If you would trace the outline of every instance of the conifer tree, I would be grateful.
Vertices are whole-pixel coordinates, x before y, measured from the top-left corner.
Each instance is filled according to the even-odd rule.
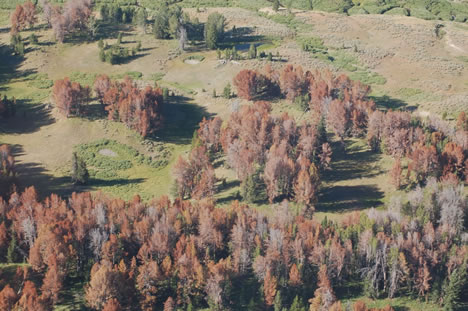
[[[89,174],[86,165],[85,161],[77,156],[77,155],[74,151],[72,158],[72,180],[74,184],[86,184],[89,178]]]

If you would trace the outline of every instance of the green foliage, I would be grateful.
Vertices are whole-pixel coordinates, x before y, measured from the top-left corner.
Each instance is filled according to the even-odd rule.
[[[129,146],[121,144],[115,141],[104,139],[90,143],[79,145],[75,148],[78,158],[82,159],[90,169],[90,175],[96,178],[107,180],[111,179],[117,176],[119,171],[124,171],[132,168],[136,165],[145,165],[154,168],[159,168],[167,165],[170,158],[170,151],[162,147],[157,149],[158,157],[150,157],[140,153],[135,149]]]
[[[248,57],[249,59],[253,59],[257,58],[257,49],[255,45],[256,44],[251,44],[249,48],[248,55]]]
[[[204,32],[207,47],[211,49],[216,49],[223,40],[224,38],[225,19],[224,16],[218,13],[211,13],[208,17],[205,27],[205,34]]]
[[[227,99],[230,99],[231,97],[231,86],[229,82],[224,88],[223,93],[223,97]]]
[[[122,43],[123,33],[121,32],[119,32],[117,39],[117,43],[118,45]]]
[[[443,296],[444,306],[444,310],[451,311],[457,309],[460,305],[460,299],[463,298],[461,294],[463,289],[467,283],[467,267],[466,262],[459,267],[458,267],[453,270],[448,279],[445,280],[442,289],[444,294]]]
[[[386,83],[387,82],[385,78],[377,73],[373,72],[364,71],[360,71],[358,72],[354,72],[349,74],[349,77],[353,80],[358,80],[365,84],[370,85],[374,85],[374,84],[378,85],[382,85]]]
[[[7,261],[8,263],[12,263],[16,262],[17,258],[16,251],[17,242],[16,241],[16,235],[13,231],[11,234],[11,238],[7,251]]]
[[[25,53],[25,48],[22,38],[19,34],[14,34],[16,35],[11,35],[10,41],[10,45],[13,50],[15,55],[17,55],[21,57],[23,57]]]
[[[45,73],[40,73],[42,74],[33,74],[29,76],[26,80],[28,81],[27,84],[30,87],[34,87],[40,89],[48,89],[52,87],[54,82],[47,77],[49,76]]]
[[[169,96],[169,92],[168,88],[163,88],[162,90],[163,96],[163,100],[166,101],[167,101]]]
[[[307,92],[307,94],[300,96],[302,95],[297,96],[294,100],[294,102],[301,110],[305,112],[309,110],[309,106],[310,96]]]
[[[29,36],[29,40],[30,44],[35,45],[39,44],[38,43],[38,39],[37,36],[33,33]]]
[[[304,38],[299,38],[298,40],[302,47],[303,51],[311,52],[314,53],[318,51],[325,51],[325,53],[328,49],[327,48],[324,44],[323,40],[317,37],[306,37]]]
[[[275,297],[274,302],[274,311],[282,311],[283,309],[283,302],[281,296],[281,292],[282,291],[278,290]]]
[[[306,308],[302,300],[297,295],[294,299],[292,304],[290,308],[289,307],[289,311],[306,311]]]
[[[168,35],[169,29],[169,22],[167,14],[163,12],[159,12],[155,15],[154,20],[153,29],[153,33],[156,39],[164,39],[168,38],[169,34]]]
[[[273,0],[273,7],[272,7],[275,12],[277,12],[279,9],[280,4],[279,0]]]
[[[180,24],[183,19],[181,7],[177,6],[173,6],[169,7],[166,3],[160,3],[159,7],[158,7],[154,16],[153,31],[155,38],[160,39],[176,38],[178,29]]]
[[[105,62],[106,60],[106,53],[104,49],[100,49],[99,56],[100,61]]]
[[[266,187],[263,179],[261,174],[263,171],[263,169],[259,167],[254,173],[250,175],[242,182],[241,187],[241,195],[244,201],[251,203],[267,201]]]
[[[147,20],[147,16],[145,8],[139,8],[136,12],[135,16],[134,21],[137,26],[142,28],[144,29],[146,28]]]
[[[199,60],[197,61],[202,62],[205,58],[204,56],[200,55],[192,55],[184,59],[184,61],[189,60]]]
[[[136,50],[135,48],[131,50],[130,49],[126,47],[121,47],[118,43],[114,45],[113,45],[109,48],[104,48],[100,50],[99,57],[101,61],[104,61],[109,63],[113,65],[121,63],[130,58],[136,55]],[[121,35],[119,34],[118,42],[121,41],[122,39]]]
[[[85,184],[88,182],[89,176],[85,161],[77,156],[76,152],[74,152],[72,156],[72,162],[71,177],[74,184]]]

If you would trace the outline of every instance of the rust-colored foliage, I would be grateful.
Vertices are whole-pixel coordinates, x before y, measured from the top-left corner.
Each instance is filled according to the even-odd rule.
[[[0,309],[3,310],[7,311],[11,311],[17,299],[17,296],[15,292],[10,286],[8,283],[0,292]]]
[[[69,0],[63,7],[63,9],[58,6],[51,8],[49,5],[44,13],[47,13],[46,19],[49,20],[56,38],[59,42],[63,42],[66,35],[78,31],[86,30],[88,21],[92,13],[92,0]]]
[[[394,162],[389,174],[390,174],[391,182],[397,190],[401,187],[401,179],[402,171],[401,162],[400,158],[397,158]]]
[[[144,137],[161,128],[163,119],[161,113],[163,101],[162,98],[162,90],[158,88],[147,87],[143,89],[138,88],[136,84],[127,76],[123,82],[111,81],[105,74],[97,77],[94,86],[95,93],[104,105],[110,120],[121,121],[129,127],[137,132]]]
[[[26,29],[27,27],[31,27],[37,22],[36,11],[36,6],[30,1],[28,1],[22,5],[17,5],[15,10],[11,16],[11,34],[15,34],[22,30]]]
[[[272,276],[270,270],[267,270],[267,272],[263,281],[264,281],[263,285],[264,291],[265,302],[267,306],[269,306],[273,305],[275,296],[276,296],[277,292],[277,281],[276,277]]]
[[[204,146],[200,146],[193,149],[190,154],[188,161],[180,156],[174,167],[173,173],[175,177],[178,195],[183,198],[188,197],[193,197],[197,199],[214,196],[214,186],[216,179],[213,168],[206,153],[206,149]]]
[[[64,79],[55,81],[52,91],[52,98],[54,102],[60,113],[66,117],[73,116],[78,116],[83,114],[85,110],[84,105],[88,102],[90,95],[90,91],[88,87],[82,87],[79,83],[75,82],[71,82],[69,78],[64,78]]]
[[[120,304],[118,300],[114,298],[110,298],[105,304],[102,310],[103,311],[121,311],[122,309]]]

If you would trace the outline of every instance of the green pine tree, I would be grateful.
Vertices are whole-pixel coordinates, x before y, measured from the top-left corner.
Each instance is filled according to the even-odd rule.
[[[448,279],[446,279],[443,286],[444,310],[449,311],[456,310],[459,305],[461,296],[462,290],[467,282],[467,273],[466,269],[467,267],[466,262],[464,264],[454,270],[450,275]]]
[[[216,49],[224,37],[225,20],[224,16],[218,13],[213,13],[208,16],[208,19],[205,25],[205,34],[204,32],[206,44],[209,49]]]
[[[16,261],[16,239],[15,235],[12,231],[11,236],[11,238],[9,246],[7,250],[7,262],[10,263],[15,263]]]
[[[120,45],[122,43],[123,33],[121,32],[119,32],[117,39],[117,44]]]
[[[255,45],[253,44],[251,44],[249,48],[249,50],[248,55],[250,59],[255,59],[257,56],[257,50]]]
[[[225,87],[223,91],[223,97],[227,99],[230,99],[231,97],[231,86],[229,82]]]
[[[281,292],[282,291],[278,290],[275,297],[274,302],[274,311],[282,311],[283,307],[283,304],[281,296]]]
[[[301,299],[297,296],[294,299],[292,304],[290,308],[289,307],[289,311],[306,311],[306,308],[303,303]]]
[[[263,169],[259,166],[254,173],[250,175],[242,182],[241,187],[241,195],[244,201],[251,203],[265,201],[267,198],[265,189],[266,187],[263,179],[261,175]]]
[[[78,155],[74,152],[72,156],[72,181],[76,184],[85,184],[88,182],[89,176],[85,161],[77,156]]]
[[[280,4],[279,0],[274,0],[273,3],[273,9],[276,13],[279,9]]]

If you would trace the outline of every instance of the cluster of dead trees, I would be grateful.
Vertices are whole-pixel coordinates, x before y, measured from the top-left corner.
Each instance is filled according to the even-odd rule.
[[[36,7],[31,1],[27,1],[22,5],[17,5],[16,9],[11,15],[11,33],[14,35],[20,31],[25,29],[29,27],[29,28],[33,27],[37,20],[36,11]]]
[[[92,13],[93,2],[90,0],[69,0],[63,7],[59,6],[52,6],[48,0],[41,0],[40,2],[42,9],[43,18],[48,25],[53,29],[57,41],[63,42],[66,36],[67,35],[79,31],[89,30],[89,24]],[[25,4],[17,6],[15,11],[11,14],[11,33],[14,35],[24,29],[33,27],[36,22],[37,24],[37,8],[31,1],[27,1]]]
[[[0,201],[0,261],[19,262],[27,260],[30,266],[21,267],[13,279],[0,278],[0,309],[9,311],[15,306],[28,309],[47,310],[60,301],[63,288],[76,277],[87,280],[85,289],[87,306],[97,310],[163,310],[210,307],[214,310],[226,310],[238,306],[283,310],[343,310],[345,306],[337,301],[336,289],[351,281],[362,280],[368,295],[375,297],[394,297],[402,295],[416,295],[447,307],[454,307],[462,298],[462,290],[466,284],[468,251],[466,236],[466,200],[461,189],[451,185],[434,183],[409,195],[408,203],[392,204],[387,211],[356,212],[345,217],[342,223],[333,223],[325,219],[322,223],[304,216],[293,214],[287,204],[278,204],[268,216],[236,201],[227,208],[218,208],[209,201],[171,201],[166,196],[144,204],[137,196],[129,202],[89,193],[73,194],[66,202],[54,194],[40,202],[34,189],[29,187],[23,194],[13,193],[8,201]],[[361,303],[353,310],[367,310]]]
[[[305,71],[299,66],[288,65],[280,70],[275,70],[268,66],[261,72],[249,70],[243,70],[235,77],[233,82],[237,89],[238,96],[248,100],[254,100],[264,98],[273,98],[281,95],[292,101],[300,102],[302,107],[312,111],[325,119],[329,128],[343,141],[346,136],[361,136],[365,134],[369,116],[375,109],[375,103],[367,97],[371,88],[357,81],[352,81],[346,75],[335,76],[329,71]]]
[[[309,206],[315,202],[320,182],[320,170],[326,169],[329,165],[331,160],[331,149],[321,133],[319,123],[297,125],[294,119],[287,114],[277,117],[271,115],[271,105],[266,102],[257,102],[252,106],[242,106],[239,111],[232,113],[225,127],[221,127],[223,122],[219,117],[209,120],[204,119],[200,124],[200,128],[197,133],[197,147],[192,151],[188,162],[181,157],[175,167],[174,172],[178,193],[182,197],[189,197],[200,198],[213,196],[215,179],[213,167],[210,160],[222,153],[226,156],[226,161],[229,167],[233,169],[241,182],[244,190],[242,195],[246,201],[260,200],[262,191],[271,203],[275,200],[290,199]]]
[[[367,135],[368,143],[372,149],[383,152],[390,155],[396,159],[390,175],[393,183],[398,189],[402,184],[404,180],[411,185],[424,183],[428,177],[432,176],[456,184],[460,182],[468,182],[468,134],[465,113],[460,113],[456,127],[436,116],[432,116],[427,119],[416,117],[407,112],[397,112],[391,111],[387,112],[375,111],[370,117]],[[403,170],[402,161],[405,156],[408,163],[406,176],[402,176]]]
[[[162,123],[162,117],[161,112],[163,100],[162,90],[158,88],[146,87],[142,90],[127,76],[122,82],[116,81],[111,81],[109,77],[105,75],[101,75],[96,78],[93,88],[96,96],[102,104],[105,111],[107,111],[109,119],[122,122],[132,129],[139,133],[143,137],[148,135],[161,127]],[[87,111],[86,107],[90,100],[91,91],[89,87],[85,87],[76,82],[72,82],[67,78],[55,81],[52,91],[52,98],[59,112],[66,117],[86,115]]]
[[[163,94],[161,89],[148,86],[142,89],[137,86],[128,76],[122,82],[112,81],[105,75],[101,75],[96,78],[94,85],[94,90],[98,98],[108,113],[108,119],[122,122],[132,129],[138,132],[141,136],[145,137],[161,127],[163,120],[162,116]]]
[[[267,66],[263,72],[243,70],[234,78],[234,84],[237,88],[238,96],[248,100],[273,97],[281,95],[288,99],[295,101],[299,99],[306,102],[309,109],[325,121],[328,130],[333,132],[344,145],[344,139],[349,136],[362,137],[367,135],[369,146],[375,151],[382,151],[396,159],[391,174],[393,182],[398,189],[403,184],[403,171],[402,160],[404,156],[408,159],[406,181],[411,185],[424,183],[427,177],[435,176],[444,180],[451,180],[454,184],[458,181],[468,181],[468,130],[466,114],[463,112],[458,116],[456,128],[448,122],[434,116],[424,119],[408,112],[396,111],[383,112],[376,109],[376,105],[368,96],[371,88],[342,75],[337,77],[328,71],[304,72],[300,66],[287,65],[282,70],[274,70]]]

